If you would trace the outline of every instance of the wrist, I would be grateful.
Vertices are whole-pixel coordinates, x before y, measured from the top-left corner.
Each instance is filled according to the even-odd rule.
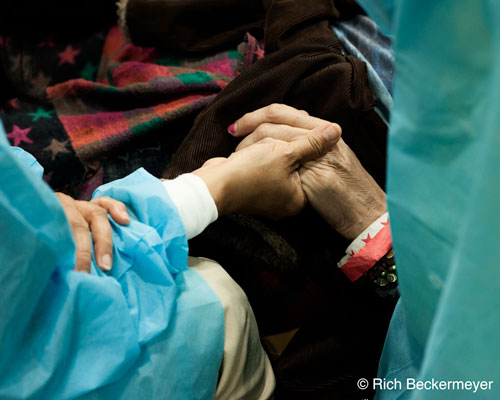
[[[184,226],[187,238],[190,239],[201,233],[206,227],[217,219],[218,213],[215,203],[204,181],[198,176],[194,174],[183,174],[172,180],[162,180],[162,183],[170,198],[176,207],[181,220]]]
[[[356,238],[364,231],[375,221],[383,215],[387,213],[385,201],[377,204],[373,204],[358,212],[354,215],[347,229],[341,233],[344,237],[350,240],[354,240]]]
[[[203,167],[192,172],[203,180],[211,195],[217,208],[218,214],[219,216],[233,212],[235,207],[230,197],[230,186],[231,176],[224,172],[225,168],[216,167]]]
[[[378,187],[377,190],[370,193],[363,193],[364,197],[361,203],[357,197],[350,196],[345,203],[351,205],[346,208],[342,208],[342,212],[338,213],[339,210],[329,206],[325,219],[334,229],[348,240],[353,240],[357,237],[375,221],[381,216],[387,213],[386,198],[385,192]]]

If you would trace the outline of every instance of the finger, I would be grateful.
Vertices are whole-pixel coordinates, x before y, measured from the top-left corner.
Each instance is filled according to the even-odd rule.
[[[310,130],[293,127],[288,125],[265,123],[257,127],[257,129],[249,135],[244,138],[239,144],[235,150],[238,151],[262,140],[266,138],[272,138],[288,142],[295,140],[299,137],[304,136],[310,133]]]
[[[75,266],[75,270],[87,273],[90,273],[92,254],[90,232],[88,224],[84,220],[80,215],[79,220],[75,222],[71,223],[72,230],[76,248],[75,259],[76,263]]]
[[[91,203],[95,204],[105,209],[111,216],[113,220],[122,225],[126,225],[130,223],[130,218],[127,211],[126,206],[122,202],[118,201],[106,196],[98,198],[92,200]]]
[[[329,121],[310,116],[305,112],[283,104],[272,104],[268,106],[246,114],[228,128],[229,133],[230,133],[237,137],[244,136],[256,130],[258,126],[264,123],[284,124],[299,128],[308,129],[312,129],[323,125]]]
[[[313,129],[309,135],[300,138],[292,142],[290,142],[287,151],[290,156],[293,163],[296,164],[301,164],[311,160],[317,159],[325,154],[335,146],[339,140],[341,135],[340,127],[337,125],[329,123],[318,128]]]
[[[77,201],[77,208],[90,227],[92,234],[94,245],[94,249],[96,261],[100,269],[107,271],[111,270],[112,266],[112,253],[113,249],[111,224],[108,219],[108,215],[107,210],[98,205],[87,202]]]
[[[75,256],[75,270],[88,273],[90,272],[91,260],[91,244],[89,227],[83,217],[77,209],[75,200],[69,196],[62,193],[56,193],[56,194],[62,206],[70,227],[71,228],[76,249]]]

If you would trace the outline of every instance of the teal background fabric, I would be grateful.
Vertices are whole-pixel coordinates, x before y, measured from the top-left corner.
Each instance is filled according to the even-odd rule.
[[[91,275],[73,271],[75,250],[71,232],[57,198],[40,178],[41,170],[32,157],[10,148],[0,123],[0,230],[2,234],[0,280],[0,398],[47,399],[87,398],[98,399],[162,398],[177,399],[210,399],[215,391],[224,345],[224,313],[218,298],[203,279],[195,272],[187,268],[187,241],[182,223],[161,182],[141,169],[125,178],[108,184],[98,189],[94,196],[108,195],[123,201],[127,206],[132,221],[126,228],[113,223],[114,259],[113,270],[108,275],[102,272],[92,263]]]
[[[500,187],[500,23],[500,2],[493,0],[477,0],[426,2],[412,0],[378,1],[361,0],[362,4],[368,13],[393,34],[395,50],[394,100],[390,129],[388,171],[388,201],[395,250],[400,280],[401,299],[408,339],[407,355],[401,359],[411,360],[419,380],[494,380],[491,390],[479,390],[473,398],[484,399],[500,398],[500,276]],[[450,398],[456,399],[471,398],[471,391],[415,391],[401,398],[421,399]],[[396,359],[403,348],[392,338],[394,331],[389,333],[379,371],[397,374],[396,365],[387,368],[387,361]],[[396,394],[385,391],[378,394],[379,398],[396,398]],[[389,330],[400,328],[398,312]]]

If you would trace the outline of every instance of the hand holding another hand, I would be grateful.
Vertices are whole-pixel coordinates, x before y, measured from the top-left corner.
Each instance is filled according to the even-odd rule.
[[[336,145],[330,148],[328,152],[320,157],[311,158],[303,164],[299,171],[302,187],[310,203],[323,218],[338,232],[349,240],[356,238],[361,232],[386,211],[385,193],[363,167],[353,152],[343,140],[339,139]],[[236,137],[245,137],[237,148],[236,155],[250,148],[255,144],[266,138],[293,143],[298,140],[302,140],[320,127],[330,125],[341,131],[338,125],[310,116],[305,111],[301,111],[285,105],[274,104],[244,115],[228,130]]]
[[[272,138],[266,138],[253,145],[234,153],[229,158],[217,158],[209,160],[199,169],[193,172],[204,180],[215,201],[220,215],[233,212],[263,215],[273,219],[296,214],[306,205],[306,197],[303,191],[298,170],[301,164],[322,156],[332,149],[340,137],[340,130],[335,125],[322,123],[310,131],[310,134],[289,142]]]

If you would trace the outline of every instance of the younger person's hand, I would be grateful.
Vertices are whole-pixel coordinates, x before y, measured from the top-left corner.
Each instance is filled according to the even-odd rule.
[[[340,130],[331,124],[327,123],[312,129],[308,135],[291,142],[269,138],[259,141],[233,154],[227,158],[218,158],[207,161],[203,167],[193,172],[204,180],[215,201],[219,215],[234,212],[262,215],[271,218],[278,218],[296,214],[306,205],[306,197],[303,191],[298,170],[303,163],[319,158],[332,149],[340,138]]]
[[[325,220],[338,232],[348,239],[353,240],[366,228],[386,211],[386,204],[385,193],[363,167],[356,156],[345,142],[341,139],[323,156],[305,163],[299,171],[303,189],[310,203]],[[329,124],[340,130],[339,125],[311,116],[306,112],[282,104],[273,104],[245,115],[228,128],[229,133],[237,137],[245,137],[237,148],[237,152],[244,151],[255,143],[266,138],[271,138],[292,143],[307,137],[320,126],[325,126]]]

